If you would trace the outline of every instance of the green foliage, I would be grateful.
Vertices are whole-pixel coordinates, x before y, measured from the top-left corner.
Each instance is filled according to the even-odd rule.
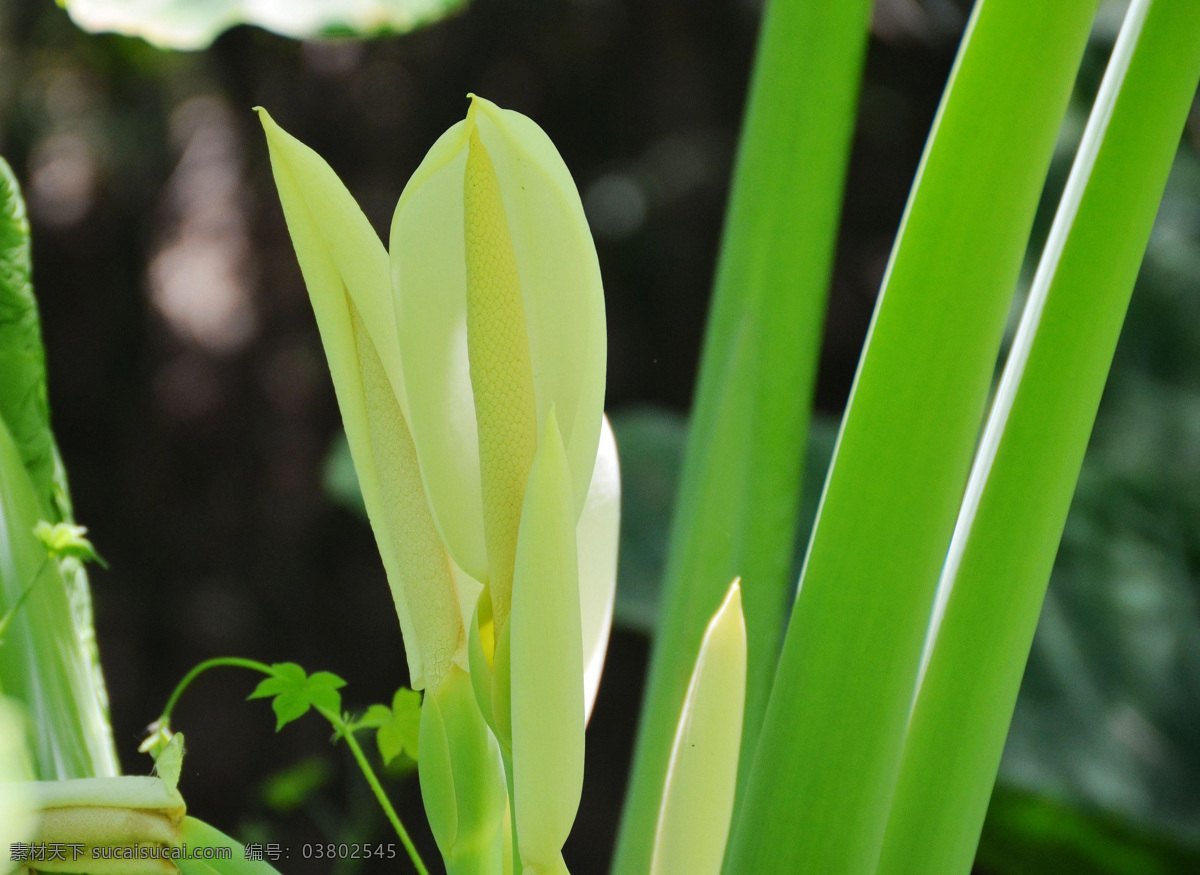
[[[848,873],[872,873],[883,837],[926,627],[971,460],[1010,301],[1045,175],[1092,20],[1096,3],[985,2],[976,8],[933,130],[894,250],[843,425],[788,629],[755,763],[727,859],[729,871],[755,871],[767,867]],[[1012,64],[1013,47],[1020,45],[1023,63]]]
[[[184,746],[185,742],[183,733],[174,733],[168,743],[155,754],[155,773],[165,782],[172,792],[177,789],[182,769],[182,763],[185,750]]]
[[[394,696],[391,707],[381,704],[370,705],[364,716],[354,724],[355,728],[377,728],[376,740],[384,765],[389,765],[405,751],[412,760],[417,760],[419,731],[421,715],[421,695],[417,692],[401,686]]]
[[[1019,791],[1000,789],[991,798],[987,823],[976,857],[979,870],[987,875],[1025,875],[1032,872],[1052,872],[1056,875],[1172,875],[1200,871],[1200,848],[1183,846],[1168,838],[1098,811],[1072,807],[1059,802]]]
[[[79,27],[92,32],[113,32],[140,37],[161,48],[187,50],[204,49],[224,30],[239,24],[252,24],[291,37],[300,39],[327,36],[382,36],[408,32],[434,22],[461,9],[467,0],[297,0],[261,0],[252,4],[235,0],[152,0],[132,4],[123,0],[59,0]]]
[[[1126,344],[1125,364],[1115,374],[1072,506],[1008,737],[1000,774],[1001,784],[1057,799],[1057,805],[1107,813],[1143,830],[1173,837],[1185,844],[1200,845],[1200,733],[1200,587],[1190,569],[1191,557],[1200,554],[1192,481],[1182,476],[1190,451],[1171,442],[1193,401],[1184,387],[1149,387],[1133,364],[1136,347]],[[1154,469],[1136,473],[1128,468],[1133,432],[1161,447]],[[1039,826],[1038,843],[1050,842],[1054,819]],[[982,842],[987,845],[994,824],[989,815]],[[1142,322],[1131,312],[1131,329]]]
[[[944,614],[912,714],[879,873],[964,870],[972,859],[1049,575],[1135,279],[1200,74],[1200,6],[1187,2],[1135,0],[1119,39],[1042,258],[981,445],[943,577]]]
[[[819,344],[871,3],[859,0],[829,4],[773,0],[766,8],[724,236],[679,499],[670,537],[662,617],[658,626],[615,867],[618,873],[644,872],[650,858],[654,820],[644,814],[657,808],[678,715],[705,627],[734,577],[741,576],[748,641],[747,696],[740,775],[747,775],[771,683],[792,571],[803,457]]]
[[[262,786],[262,797],[266,806],[276,812],[287,813],[303,807],[317,792],[328,784],[332,777],[332,769],[328,761],[321,757],[309,756],[269,776]]]
[[[41,779],[109,776],[116,774],[117,764],[104,704],[105,698],[94,643],[87,579],[77,558],[69,554],[84,550],[73,529],[41,531],[64,552],[49,560],[46,543],[34,534],[39,522],[70,520],[70,510],[61,466],[50,430],[40,326],[29,274],[29,237],[24,205],[10,168],[0,160],[0,595],[4,644],[0,649],[0,685],[6,694],[21,702],[40,730],[31,750],[37,775]]]
[[[9,165],[0,158],[0,417],[11,433],[45,513],[51,515],[56,452],[49,422],[45,361],[38,310],[32,286],[28,219],[16,180]]]
[[[620,448],[623,482],[619,580],[614,621],[620,627],[651,634],[659,621],[667,537],[680,477],[688,431],[687,418],[670,411],[649,407],[613,414],[612,425]],[[824,480],[837,435],[838,420],[815,411],[810,424],[803,468],[805,472],[795,547],[801,555],[815,518]],[[791,572],[798,575],[799,567],[794,564]]]
[[[55,524],[42,520],[37,523],[33,532],[46,548],[48,556],[57,560],[69,558],[76,559],[82,562],[95,562],[107,569],[107,564],[98,553],[92,543],[86,536],[87,528],[64,522]]]
[[[337,691],[347,683],[335,674],[323,670],[308,676],[303,668],[294,663],[277,663],[270,666],[272,675],[260,682],[247,699],[272,697],[272,707],[277,718],[276,731],[291,722],[303,716],[313,707],[324,714],[339,716],[341,709],[341,694]]]
[[[629,489],[618,621],[659,632],[617,870],[641,871],[665,748],[702,626],[732,575],[745,575],[751,640],[750,697],[742,762],[744,801],[728,870],[771,871],[794,864],[829,872],[965,871],[1075,479],[1157,198],[1200,59],[1200,15],[1183,0],[1133,4],[1155,12],[1137,35],[1153,65],[1109,109],[1087,181],[1063,199],[1072,233],[1048,245],[1050,295],[1030,309],[1031,345],[1016,344],[1011,392],[1002,387],[993,420],[1000,443],[983,445],[964,507],[962,497],[1007,307],[1057,123],[1094,3],[980,0],[909,207],[854,392],[774,688],[775,660],[791,588],[802,472],[815,514],[815,428],[803,463],[814,365],[869,3],[821,4],[774,0],[769,6],[727,229],[693,428],[651,414],[618,423]],[[1031,666],[1005,769],[1010,781],[1055,793],[1067,803],[1002,788],[993,798],[979,864],[1004,875],[1038,869],[1102,875],[1191,871],[1200,860],[1170,838],[1120,824],[1078,802],[1102,803],[1149,821],[1174,818],[1177,833],[1189,832],[1188,794],[1200,769],[1195,733],[1196,591],[1188,578],[1200,538],[1159,532],[1163,501],[1115,474],[1082,487],[1092,514],[1068,528],[1064,560]],[[28,226],[6,167],[0,221],[0,605],[16,618],[12,653],[0,648],[0,677],[48,724],[37,754],[44,774],[102,770],[104,734],[98,691],[78,562],[99,557],[71,518],[46,406],[45,368],[28,274]],[[372,728],[384,763],[416,756],[421,696],[404,688],[354,722],[341,714],[341,677],[281,662],[249,697],[271,698],[279,729],[316,707],[351,747],[401,836],[406,837],[353,735]],[[129,25],[157,39],[206,42],[232,21],[217,0],[187,6],[163,0],[164,20]],[[947,613],[918,699],[911,695],[930,607],[947,547],[951,556]],[[193,843],[238,847],[234,863],[187,861],[183,875],[274,871],[245,862],[237,843],[192,820]],[[270,786],[278,811],[303,802],[328,776],[303,764]],[[1119,724],[1130,743],[1113,751],[1062,729]],[[183,736],[164,734],[156,768],[171,785],[178,781]],[[1099,493],[1121,493],[1143,527],[1103,517]],[[669,552],[659,528],[688,447]],[[1171,269],[1191,280],[1200,264],[1178,240]],[[1200,322],[1183,306],[1163,331],[1185,334]],[[358,494],[351,469],[335,488],[350,501]],[[660,609],[653,581],[665,561],[667,585]],[[109,5],[102,0],[73,0],[72,14]],[[1139,415],[1117,443],[1146,435]],[[1168,512],[1192,521],[1197,506],[1184,502]],[[1120,387],[1129,402],[1154,381]],[[52,673],[45,691],[35,683],[41,664]],[[1186,434],[1194,412],[1176,412]],[[757,726],[771,700],[760,746]]]
[[[362,726],[350,722],[341,711],[341,694],[337,691],[345,686],[345,681],[332,673],[323,671],[309,675],[296,663],[278,663],[271,665],[239,657],[218,657],[201,662],[185,675],[170,696],[160,717],[149,727],[150,733],[139,749],[149,751],[158,757],[180,737],[170,732],[170,717],[181,696],[199,676],[212,669],[220,667],[233,667],[250,670],[267,676],[247,699],[273,697],[272,706],[277,718],[276,731],[315,708],[334,728],[334,740],[344,739],[377,801],[392,825],[419,873],[426,875],[427,870],[354,734]]]

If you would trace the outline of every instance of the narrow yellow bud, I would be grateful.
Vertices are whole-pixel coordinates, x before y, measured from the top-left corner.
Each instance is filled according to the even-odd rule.
[[[470,128],[463,192],[467,298],[466,319],[470,376],[477,424],[489,591],[496,628],[504,627],[510,610],[513,569],[526,481],[537,446],[537,410],[529,339],[517,262],[495,169],[474,125],[474,104],[468,119]]]
[[[675,735],[658,818],[650,875],[672,875],[685,872],[691,875],[716,875],[720,872],[733,808],[744,709],[746,668],[746,640],[739,581],[735,580],[705,631]]]

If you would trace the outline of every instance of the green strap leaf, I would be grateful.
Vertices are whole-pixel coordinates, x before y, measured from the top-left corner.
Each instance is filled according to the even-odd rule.
[[[794,560],[804,455],[796,449],[805,446],[828,286],[871,6],[866,0],[821,3],[804,0],[772,0],[766,6],[719,263],[685,465],[669,547],[662,617],[658,626],[614,872],[631,875],[647,872],[654,838],[653,818],[662,790],[676,724],[705,628],[733,578],[741,576],[749,650],[741,777],[747,776],[775,669]]]
[[[875,872],[935,589],[965,486],[1008,310],[1043,183],[1097,4],[1092,0],[1048,4],[1038,0],[981,0],[975,7],[904,218],[849,403],[784,644],[755,759],[725,864],[727,872],[804,871],[849,875]]]
[[[945,611],[914,708],[879,871],[880,875],[914,872],[965,872],[970,868],[1054,560],[1129,300],[1200,74],[1200,6],[1191,0],[1135,0],[1129,9],[1055,219],[976,459],[942,580]]]

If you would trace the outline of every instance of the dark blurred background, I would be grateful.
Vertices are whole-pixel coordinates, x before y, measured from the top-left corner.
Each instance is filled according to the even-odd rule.
[[[288,239],[252,106],[260,104],[333,165],[384,237],[401,187],[435,137],[464,114],[468,90],[534,117],[558,145],[579,186],[599,250],[609,317],[608,409],[619,429],[626,493],[621,605],[590,739],[585,797],[566,855],[576,875],[605,872],[617,826],[655,610],[655,589],[760,11],[753,0],[478,0],[454,18],[409,35],[372,40],[290,40],[253,27],[234,27],[203,52],[167,53],[132,37],[83,34],[51,0],[5,0],[0,6],[0,151],[16,169],[29,203],[54,419],[78,510],[113,569],[93,573],[97,628],[123,767],[136,774],[151,765],[135,748],[176,682],[197,661],[227,653],[333,671],[348,678],[347,705],[386,701],[407,678],[397,623],[371,536],[348,490],[339,419],[313,318]],[[1200,825],[1200,180],[1191,128],[1168,192],[1070,521],[981,853],[980,872],[1193,872]],[[820,371],[808,493],[815,495],[908,189],[970,6],[969,0],[879,0],[874,17]],[[302,843],[387,839],[384,821],[322,722],[310,716],[276,735],[265,703],[243,701],[255,679],[232,671],[199,680],[175,712],[188,743],[182,788],[193,812],[245,840],[280,842],[294,850],[283,871],[329,872],[329,863],[297,859]],[[1060,186],[1119,21],[1119,2],[1102,12],[1048,190],[1048,203]],[[390,787],[427,858],[436,859],[410,763],[396,769]]]

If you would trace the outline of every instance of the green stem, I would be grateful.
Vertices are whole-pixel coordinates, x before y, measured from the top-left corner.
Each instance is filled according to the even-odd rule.
[[[422,875],[430,874],[384,790],[377,776],[353,733],[354,727],[350,726],[344,719],[334,713],[318,707],[317,709],[346,740],[353,755],[384,812],[403,844],[418,872]]]
[[[174,707],[182,694],[198,676],[213,668],[220,667],[239,667],[258,671],[272,677],[274,673],[270,666],[254,660],[237,657],[220,657],[207,660],[194,667],[179,683],[169,698],[160,718],[162,724],[167,726]]]
[[[0,620],[0,638],[1,640],[12,618],[31,594],[40,580],[50,561],[48,554],[42,562],[32,579],[14,603]]]
[[[518,870],[521,865],[521,860],[516,822],[515,803],[515,794],[513,764],[511,751],[507,752],[501,747],[501,755],[505,770],[507,790],[509,799],[510,827],[514,870]]]
[[[345,737],[354,757],[385,814],[401,840],[419,875],[429,875],[429,871],[425,865],[353,733],[357,727],[348,723],[342,716],[317,706],[317,711],[330,723],[338,734]],[[274,670],[267,664],[254,660],[238,657],[219,657],[204,661],[193,668],[179,683],[169,698],[160,718],[161,725],[168,725],[173,709],[183,693],[198,676],[213,668],[222,667],[246,668],[270,676],[275,676]]]

